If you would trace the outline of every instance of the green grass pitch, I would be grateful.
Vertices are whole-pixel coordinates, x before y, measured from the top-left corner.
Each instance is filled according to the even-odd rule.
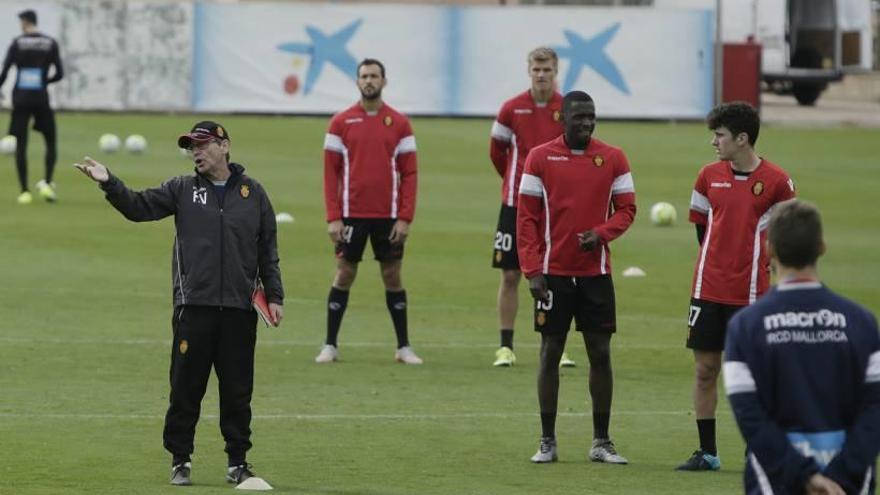
[[[499,274],[488,266],[501,193],[499,181],[488,159],[489,120],[414,119],[420,170],[417,214],[408,243],[403,276],[409,294],[411,341],[427,363],[418,368],[393,363],[394,340],[376,264],[368,253],[353,291],[340,338],[341,362],[327,367],[312,363],[323,337],[326,297],[335,266],[326,232],[322,195],[322,144],[327,118],[220,116],[232,135],[232,157],[267,187],[276,210],[294,214],[296,222],[279,226],[279,245],[287,296],[281,329],[259,329],[251,463],[279,492],[348,495],[594,493],[598,494],[733,493],[740,490],[743,446],[724,395],[719,399],[718,432],[723,471],[706,475],[672,471],[698,444],[691,407],[692,357],[683,347],[688,296],[697,247],[693,228],[686,221],[688,201],[699,166],[714,159],[708,131],[699,123],[599,123],[597,137],[624,148],[631,160],[640,211],[630,231],[612,245],[620,330],[612,342],[616,384],[611,433],[630,466],[596,465],[585,460],[592,428],[586,384],[587,360],[580,339],[570,338],[569,351],[580,367],[562,372],[559,427],[560,463],[536,466],[529,462],[540,434],[535,386],[538,337],[530,329],[532,309],[523,284],[516,338],[518,365],[508,370],[491,368],[498,337],[495,303]],[[97,188],[69,165],[89,153],[135,188],[152,186],[173,175],[190,173],[191,165],[179,155],[175,139],[198,119],[188,115],[60,114],[59,203],[16,206],[17,187],[12,156],[1,156],[0,202],[4,202],[0,220],[0,494],[87,494],[225,493],[223,443],[218,429],[216,382],[212,377],[197,434],[192,489],[168,487],[169,457],[162,447],[161,430],[167,401],[170,346],[172,221],[131,224],[108,205]],[[759,152],[789,170],[802,196],[818,204],[824,215],[828,253],[821,261],[821,274],[830,286],[880,312],[880,219],[877,147],[880,131],[848,128],[819,130],[765,127],[758,142]],[[146,155],[104,155],[97,150],[97,138],[104,132],[144,134],[150,143]],[[672,228],[655,228],[647,218],[651,203],[664,200],[677,206],[679,220]],[[31,134],[31,184],[42,177],[42,140]],[[644,268],[647,278],[622,278],[619,273],[629,265]]]

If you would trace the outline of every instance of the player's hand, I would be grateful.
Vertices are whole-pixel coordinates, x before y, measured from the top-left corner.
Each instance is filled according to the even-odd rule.
[[[273,326],[278,327],[280,323],[283,318],[283,306],[279,304],[270,302],[268,305],[269,311],[273,322]]]
[[[819,473],[816,473],[809,478],[806,487],[806,495],[845,495],[845,492],[837,482]]]
[[[408,236],[409,230],[409,223],[406,221],[398,219],[392,228],[391,233],[388,238],[391,244],[398,245],[402,245],[406,240]]]
[[[343,237],[344,225],[342,220],[335,220],[328,223],[328,234],[332,243],[337,244],[343,242]]]
[[[601,242],[600,238],[596,232],[592,230],[589,230],[578,234],[578,240],[580,247],[582,251],[591,251],[598,247]]]
[[[546,277],[542,274],[529,278],[529,289],[533,298],[538,301],[547,302],[548,296],[548,290]]]
[[[91,179],[96,182],[102,183],[109,180],[109,172],[105,166],[89,157],[87,155],[84,159],[84,163],[75,163],[74,166]]]

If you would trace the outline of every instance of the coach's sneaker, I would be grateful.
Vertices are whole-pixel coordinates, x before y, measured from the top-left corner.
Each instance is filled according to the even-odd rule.
[[[191,462],[185,462],[173,466],[171,470],[170,484],[177,486],[188,486],[192,484],[191,477]]]
[[[334,362],[338,360],[338,351],[336,347],[329,344],[325,344],[322,348],[315,360],[316,363],[327,363]]]
[[[226,481],[229,483],[233,483],[237,485],[254,476],[254,473],[250,470],[251,466],[248,464],[241,464],[239,465],[227,467]]]
[[[592,443],[592,447],[589,453],[589,459],[594,462],[600,462],[614,464],[628,464],[628,460],[618,454],[612,441],[606,438],[607,439],[594,439]]]
[[[398,349],[395,354],[395,360],[409,365],[419,365],[423,364],[423,360],[418,356],[415,353],[410,346],[405,346]]]
[[[675,469],[681,471],[713,471],[720,470],[721,465],[719,456],[709,454],[701,449],[695,451],[689,459]]]
[[[32,194],[28,191],[24,191],[18,196],[16,200],[18,204],[23,205],[31,204],[33,200],[33,198]]]
[[[560,358],[559,367],[571,368],[576,367],[576,363],[568,356],[566,352],[564,352]]]
[[[502,346],[495,353],[497,359],[493,362],[493,366],[498,367],[510,367],[516,363],[516,357],[512,349],[506,346]]]
[[[553,437],[543,437],[540,439],[539,450],[531,458],[532,463],[549,463],[558,461],[556,439]]]
[[[39,195],[41,197],[48,202],[54,202],[58,199],[55,191],[55,183],[48,183],[44,180],[40,180],[36,185],[36,188]]]

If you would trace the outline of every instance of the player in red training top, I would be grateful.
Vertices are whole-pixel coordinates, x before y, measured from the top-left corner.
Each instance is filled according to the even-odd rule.
[[[723,103],[707,115],[707,126],[713,133],[712,143],[719,160],[702,168],[696,181],[690,204],[690,221],[695,223],[700,247],[694,278],[688,321],[687,347],[693,350],[696,370],[693,394],[700,448],[676,469],[686,471],[720,470],[720,460],[717,452],[714,417],[717,404],[717,379],[721,369],[727,322],[736,311],[751,303],[769,289],[769,259],[766,250],[766,228],[774,206],[795,196],[794,186],[784,169],[756,155],[754,148],[760,129],[760,119],[756,110],[746,102]]]
[[[634,184],[627,160],[622,150],[591,137],[596,125],[595,104],[589,95],[579,90],[566,94],[563,104],[564,135],[532,150],[528,157],[521,183],[517,215],[518,245],[521,269],[529,281],[530,292],[536,301],[535,330],[541,333],[541,342],[538,387],[542,432],[539,449],[531,460],[537,463],[557,461],[555,431],[559,383],[559,361],[564,349],[572,318],[583,337],[589,360],[589,389],[592,401],[594,437],[589,460],[625,465],[628,461],[617,453],[608,433],[612,398],[613,382],[609,342],[616,329],[615,295],[611,275],[609,243],[624,233],[633,222],[636,211]]]
[[[330,123],[324,145],[325,167],[324,194],[329,237],[335,245],[337,269],[328,299],[327,333],[325,343],[315,361],[321,364],[338,360],[337,338],[352,286],[368,239],[375,258],[380,264],[382,277],[386,291],[386,300],[397,338],[396,361],[408,364],[422,364],[422,360],[414,353],[408,342],[406,293],[401,282],[401,260],[415,209],[417,182],[416,142],[408,119],[382,101],[382,91],[386,84],[384,64],[374,59],[365,59],[357,66],[357,84],[361,94],[360,102],[334,116]]]
[[[556,138],[563,133],[561,118],[562,97],[555,88],[555,80],[558,70],[558,56],[552,48],[540,47],[529,52],[527,59],[529,76],[531,80],[531,88],[506,101],[501,108],[491,130],[490,157],[495,168],[502,179],[502,202],[494,242],[492,266],[502,270],[497,302],[501,339],[493,366],[512,366],[516,361],[513,346],[514,325],[518,308],[518,288],[521,277],[517,253],[516,216],[519,185],[526,158],[532,148]],[[565,353],[561,361],[562,366],[575,366]]]

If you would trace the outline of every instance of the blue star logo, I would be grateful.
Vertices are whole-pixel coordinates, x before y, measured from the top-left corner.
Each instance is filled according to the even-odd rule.
[[[362,23],[363,19],[358,19],[333,34],[328,35],[311,25],[307,25],[305,29],[312,43],[296,42],[281,43],[276,47],[282,51],[311,56],[304,86],[304,95],[308,95],[321,73],[326,62],[336,67],[354,81],[358,61],[349,52],[345,46],[351,39]]]
[[[613,86],[623,93],[629,95],[630,91],[623,77],[615,63],[605,52],[606,47],[620,28],[620,23],[617,23],[591,38],[586,39],[575,32],[570,30],[564,30],[564,34],[568,42],[568,46],[554,47],[560,57],[569,59],[570,63],[563,85],[563,93],[569,92],[573,87],[585,66],[589,66]]]

